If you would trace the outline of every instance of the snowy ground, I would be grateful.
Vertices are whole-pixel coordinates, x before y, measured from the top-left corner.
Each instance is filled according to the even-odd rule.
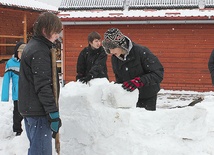
[[[136,97],[137,91],[130,93],[122,90],[121,86],[110,83],[105,80],[99,79],[90,83],[90,85],[85,85],[78,82],[71,82],[67,84],[61,89],[60,100],[60,112],[63,125],[60,131],[61,151],[61,155],[214,155],[214,92],[207,92],[203,93],[188,91],[177,91],[161,90],[158,96],[157,111],[148,111],[139,108],[135,108]],[[26,155],[29,144],[25,132],[19,137],[14,137],[12,130],[12,109],[13,111],[12,101],[8,102],[0,102],[0,123],[0,154],[5,155]],[[203,96],[204,100],[193,107],[168,109],[171,107],[188,104],[199,96]],[[56,154],[53,147],[53,154]],[[122,108],[123,104],[125,108]]]

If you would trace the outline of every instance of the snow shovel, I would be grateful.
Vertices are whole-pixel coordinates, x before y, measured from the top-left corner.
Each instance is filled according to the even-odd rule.
[[[170,109],[179,108],[184,108],[189,106],[193,106],[197,104],[198,103],[202,102],[204,99],[205,98],[201,96],[199,97],[198,98],[194,100],[190,103],[188,105],[180,106],[171,107]]]

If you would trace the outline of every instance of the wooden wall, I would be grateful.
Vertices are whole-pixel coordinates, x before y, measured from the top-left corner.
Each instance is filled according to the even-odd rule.
[[[24,18],[24,14],[28,15],[27,16],[27,31],[28,33],[32,33],[32,29],[34,21],[36,20],[40,12],[35,12],[37,11],[32,12],[25,10],[21,10],[5,8],[0,8],[0,35],[5,36],[23,36],[24,34],[24,22],[23,24]],[[4,45],[0,46],[0,58],[10,58],[13,54],[13,50],[15,46],[10,45],[2,46]],[[0,44],[15,44],[20,41],[23,41],[23,38],[4,37],[0,37]],[[2,63],[0,63],[0,76],[3,76],[4,72],[5,64],[4,62]]]
[[[213,24],[175,24],[171,25],[163,24],[158,24],[156,25],[86,25],[64,26],[63,48],[64,62],[64,80],[67,82],[75,80],[76,72],[76,64],[79,53],[84,47],[88,45],[87,40],[87,35],[92,31],[96,31],[100,33],[103,37],[104,32],[108,29],[112,27],[117,27],[126,35],[136,43],[146,46],[159,58],[163,65],[165,69],[164,79],[161,85],[163,89],[176,90],[183,90],[206,91],[212,91],[213,89],[211,82],[210,74],[207,66],[209,57],[214,46],[214,33]],[[110,79],[110,81],[114,81],[114,76],[111,68],[110,57],[109,57],[107,62],[108,66],[108,72]]]

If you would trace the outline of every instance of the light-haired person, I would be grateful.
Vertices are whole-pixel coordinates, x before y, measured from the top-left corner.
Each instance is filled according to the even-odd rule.
[[[25,49],[26,44],[22,42],[18,42],[15,47],[13,56],[7,61],[5,68],[5,72],[3,77],[2,88],[1,101],[4,102],[8,102],[9,100],[10,82],[11,80],[12,84],[12,90],[11,88],[12,94],[12,98],[14,106],[13,109],[13,132],[17,133],[14,135],[18,136],[21,135],[22,131],[22,122],[23,118],[20,114],[18,110],[18,83],[19,79],[20,61],[21,57],[24,47]]]

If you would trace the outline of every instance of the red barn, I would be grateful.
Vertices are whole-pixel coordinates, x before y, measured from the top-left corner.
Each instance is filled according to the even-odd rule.
[[[209,91],[213,90],[209,71],[207,66],[209,57],[214,45],[214,1],[202,1],[198,3],[198,0],[187,1],[182,1],[162,0],[164,1],[152,0],[139,1],[131,0],[99,0],[62,0],[59,10],[61,11],[59,15],[63,24],[63,77],[66,82],[75,80],[76,72],[76,64],[78,55],[83,48],[88,45],[87,40],[87,35],[92,31],[96,31],[103,35],[106,30],[112,27],[118,28],[126,35],[136,43],[146,46],[160,59],[165,69],[164,79],[161,85],[163,89],[179,90]],[[108,73],[111,81],[114,81],[114,75],[111,68],[110,57],[108,59]]]

